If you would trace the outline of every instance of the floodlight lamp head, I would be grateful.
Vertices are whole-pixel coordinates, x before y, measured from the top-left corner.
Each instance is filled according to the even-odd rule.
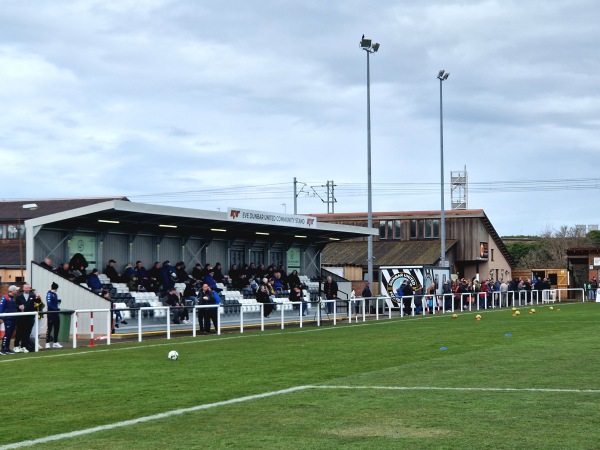
[[[441,69],[443,70],[440,70],[437,77],[438,79],[442,79],[444,75],[445,71],[446,70]]]
[[[443,76],[443,80],[445,80],[449,77],[449,73],[445,73],[444,78]]]
[[[380,44],[378,43],[376,43],[372,45],[372,48],[373,52],[377,52],[380,46]]]
[[[360,44],[362,49],[369,49],[371,46],[371,39],[366,39],[363,37]]]

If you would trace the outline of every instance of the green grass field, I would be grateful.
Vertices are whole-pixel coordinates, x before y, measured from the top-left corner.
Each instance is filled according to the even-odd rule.
[[[476,313],[461,313],[457,319],[447,316],[406,317],[356,324],[303,328],[165,340],[43,352],[33,355],[4,356],[0,361],[5,392],[0,403],[4,419],[0,440],[0,448],[80,449],[233,448],[368,448],[585,449],[600,448],[600,304],[581,303],[538,307],[533,315],[527,307],[515,318],[509,309],[480,312],[483,320],[475,321]],[[167,359],[168,350],[178,350],[181,359],[172,362]]]

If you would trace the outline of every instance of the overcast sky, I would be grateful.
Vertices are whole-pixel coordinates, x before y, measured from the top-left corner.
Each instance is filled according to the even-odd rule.
[[[135,201],[213,210],[234,207],[293,213],[293,178],[299,180],[298,214],[327,212],[325,183],[335,182],[335,212],[363,212],[367,210],[366,53],[358,47],[362,33],[382,45],[370,58],[372,141],[373,211],[440,210],[440,85],[436,75],[441,68],[452,74],[443,84],[446,208],[450,209],[450,171],[468,170],[468,208],[484,209],[500,235],[535,234],[564,225],[600,225],[600,67],[597,44],[600,3],[594,0],[545,1],[400,1],[306,0],[298,1],[90,0],[0,1],[0,165],[3,175],[0,199],[27,199],[124,195]]]

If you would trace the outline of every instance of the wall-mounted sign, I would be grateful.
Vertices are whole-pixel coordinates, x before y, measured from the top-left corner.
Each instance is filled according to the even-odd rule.
[[[275,225],[293,227],[309,228],[316,229],[317,227],[317,220],[315,217],[296,215],[291,215],[269,212],[240,209],[228,208],[228,220],[231,221],[270,225]]]
[[[594,266],[600,266],[600,257],[594,257],[594,258],[593,262]]]
[[[68,250],[69,252],[69,259],[71,259],[74,254],[79,253],[83,255],[88,263],[93,267],[96,263],[96,236],[86,236],[74,235],[69,242]]]

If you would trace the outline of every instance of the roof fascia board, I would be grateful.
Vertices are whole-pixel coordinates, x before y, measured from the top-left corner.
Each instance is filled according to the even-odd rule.
[[[26,222],[34,226],[41,226],[67,219],[101,211],[112,209],[115,207],[115,200],[113,200],[73,209],[60,212],[27,220]]]

